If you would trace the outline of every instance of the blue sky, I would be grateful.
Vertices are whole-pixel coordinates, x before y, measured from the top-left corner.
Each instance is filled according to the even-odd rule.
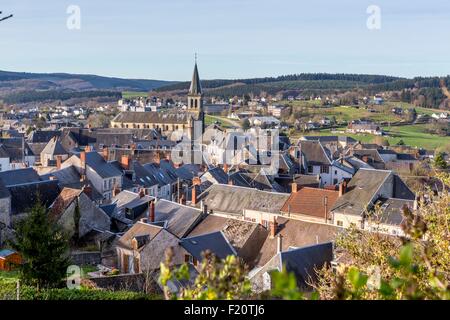
[[[407,1],[403,0],[316,0],[312,1],[294,0],[269,1],[265,0],[133,0],[126,1],[108,0],[1,0],[0,11],[15,14],[13,19],[0,23],[0,70],[35,72],[61,72],[84,73],[123,77],[174,80],[189,80],[192,71],[194,52],[198,52],[200,76],[205,79],[257,77],[308,72],[329,72],[383,74],[412,77],[450,74],[450,0]],[[69,30],[66,26],[67,15],[66,10],[69,5],[78,5],[81,10],[81,30]],[[381,30],[370,30],[365,26],[369,16],[366,11],[368,5],[378,5],[381,9]]]

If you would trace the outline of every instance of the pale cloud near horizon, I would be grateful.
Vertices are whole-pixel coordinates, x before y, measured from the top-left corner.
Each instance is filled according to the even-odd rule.
[[[1,70],[36,72],[62,72],[87,73],[134,78],[153,78],[171,80],[187,80],[191,73],[194,52],[198,52],[200,70],[202,78],[238,78],[310,72],[328,72],[385,74],[411,77],[450,74],[450,41],[445,41],[450,29],[450,1],[444,0],[411,3],[405,0],[318,0],[314,2],[294,0],[233,0],[229,1],[209,0],[134,1],[42,0],[1,0],[0,11],[15,13],[14,19],[0,24]],[[366,28],[367,7],[371,5],[378,5],[382,10],[382,30],[371,31]],[[73,4],[81,7],[81,29],[71,31],[66,28],[67,7]]]

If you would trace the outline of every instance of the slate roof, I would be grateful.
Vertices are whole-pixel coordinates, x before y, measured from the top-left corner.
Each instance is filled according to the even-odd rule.
[[[163,168],[162,168],[155,163],[148,163],[143,165],[143,166],[154,178],[158,183],[161,186],[168,185],[166,184],[171,184],[177,181],[177,177],[173,175],[170,171],[168,171]]]
[[[296,192],[291,194],[289,198],[284,205],[281,210],[284,213],[297,214],[311,216],[324,219],[328,218],[328,214],[335,203],[339,196],[339,192],[332,190],[303,187]]]
[[[414,200],[397,199],[393,198],[387,199],[380,199],[375,203],[380,206],[382,212],[381,217],[375,217],[380,220],[378,221],[389,225],[394,225],[398,226],[402,223],[404,218],[402,213],[404,205],[412,210],[414,207]]]
[[[182,124],[186,124],[191,114],[186,112],[127,112],[120,112],[111,122],[128,123],[165,123]]]
[[[159,199],[155,205],[155,222],[162,221],[167,221],[166,228],[168,231],[180,238],[186,236],[198,223],[202,218],[203,215],[201,210],[162,199]]]
[[[310,165],[329,165],[331,164],[329,156],[326,151],[326,149],[322,147],[321,143],[318,141],[299,141],[301,151],[304,155],[309,166]]]
[[[10,161],[22,161],[23,156],[23,152],[26,156],[31,156],[35,155],[32,150],[29,146],[27,142],[24,142],[24,152],[22,146],[23,140],[22,138],[0,138],[0,144],[4,146],[5,150],[9,153]]]
[[[122,176],[122,172],[110,163],[105,161],[105,160],[98,152],[92,151],[94,152],[86,152],[86,165],[90,167],[98,174],[103,178],[109,178],[113,177]],[[78,159],[80,156],[80,154],[77,154]]]
[[[218,184],[212,185],[199,196],[199,200],[203,200],[208,209],[217,212],[242,215],[244,209],[275,213],[279,213],[280,210],[289,196],[288,194],[277,193],[264,191],[248,188]]]
[[[225,184],[229,183],[228,182],[228,174],[224,172],[222,168],[216,167],[210,169],[201,176],[202,181],[206,180],[205,179],[210,181],[214,183]],[[213,181],[209,179],[211,179],[212,177]],[[208,176],[209,174],[211,178]]]
[[[313,223],[281,217],[277,217],[278,227],[278,234],[282,236],[282,251],[286,251],[293,247],[302,247],[330,241],[334,241],[337,235],[344,230],[336,226],[318,223]],[[273,238],[267,237],[261,249],[257,262],[257,266],[263,266],[277,254],[277,244],[278,240],[277,237]]]
[[[225,259],[228,255],[238,255],[222,232],[218,231],[220,232],[216,232],[180,239],[180,245],[194,257],[199,261],[203,260],[202,252],[209,251],[214,254],[217,258],[221,259]]]
[[[41,153],[51,155],[65,155],[69,153],[63,148],[63,147],[56,137],[55,137],[51,139],[42,151]]]
[[[292,273],[295,275],[299,288],[308,288],[310,283],[317,281],[317,275],[316,270],[320,270],[325,265],[329,265],[333,259],[333,244],[330,242],[289,250],[280,253],[281,261],[281,265],[286,267],[287,272]]]
[[[43,130],[35,130],[29,135],[27,140],[31,143],[48,143],[52,138],[56,137],[60,137],[62,132],[61,131]]]
[[[195,63],[192,79],[189,90],[189,95],[201,95],[202,93],[202,89],[199,75],[198,70],[197,63]]]
[[[41,179],[44,180],[49,180],[51,176],[52,177],[55,177],[60,185],[60,186],[67,187],[81,187],[82,183],[80,181],[81,177],[79,173],[76,168],[72,165],[64,168],[58,169],[54,168],[48,173],[41,175]]]
[[[306,187],[319,188],[320,186],[320,175],[308,175],[298,174],[294,176],[294,182],[300,187]]]
[[[24,213],[28,211],[37,201],[38,199],[45,205],[43,206],[49,207],[53,203],[60,193],[60,189],[56,180],[50,180],[46,181],[42,181],[14,186],[8,188],[11,195],[11,211],[13,215]]]
[[[41,179],[37,172],[32,168],[25,168],[23,169],[11,170],[0,172],[0,179],[6,187],[30,183],[37,182],[41,181]]]
[[[139,221],[133,225],[127,232],[118,239],[117,246],[125,248],[132,249],[132,242],[131,244],[132,239],[138,236],[148,236],[148,240],[150,241],[159,234],[163,228],[153,225],[145,223]]]

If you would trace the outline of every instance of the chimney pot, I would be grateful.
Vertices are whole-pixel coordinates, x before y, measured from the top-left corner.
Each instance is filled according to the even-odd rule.
[[[197,203],[197,185],[193,185],[192,190],[192,196],[191,203],[192,205],[196,205]]]
[[[61,155],[57,155],[56,160],[56,167],[59,171],[61,168],[62,161],[62,157]]]
[[[155,222],[155,205],[154,201],[151,201],[149,204],[149,220],[151,223]]]
[[[291,186],[292,192],[293,193],[297,193],[298,191],[298,184],[294,182],[293,182]]]
[[[270,232],[270,236],[271,238],[275,238],[276,234],[277,234],[278,224],[275,216],[272,222],[271,220],[270,224],[269,222]]]

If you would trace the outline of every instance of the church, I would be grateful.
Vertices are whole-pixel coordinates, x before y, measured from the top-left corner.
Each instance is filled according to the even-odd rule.
[[[111,122],[111,128],[156,129],[164,136],[177,140],[183,133],[190,138],[194,137],[194,128],[196,124],[201,123],[201,133],[203,133],[204,127],[203,94],[197,64],[196,62],[187,98],[187,110],[183,111],[178,109],[168,111],[156,112],[133,112],[129,111],[118,114]]]

